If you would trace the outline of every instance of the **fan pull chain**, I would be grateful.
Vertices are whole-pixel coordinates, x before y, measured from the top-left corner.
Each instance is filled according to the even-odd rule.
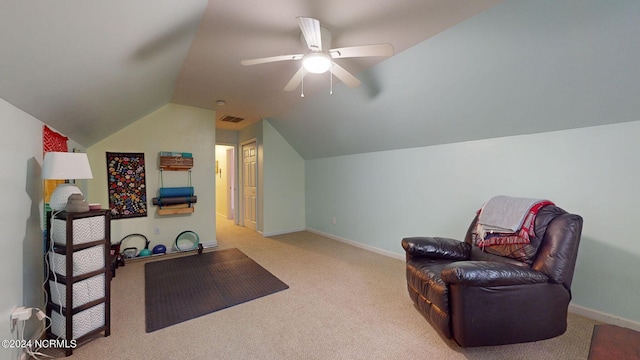
[[[304,66],[302,66],[301,77],[301,97],[304,97]]]

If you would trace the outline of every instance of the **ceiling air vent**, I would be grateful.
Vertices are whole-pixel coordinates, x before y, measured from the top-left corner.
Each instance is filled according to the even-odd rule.
[[[226,115],[220,120],[224,122],[238,123],[244,120],[244,118],[236,117],[237,116]]]

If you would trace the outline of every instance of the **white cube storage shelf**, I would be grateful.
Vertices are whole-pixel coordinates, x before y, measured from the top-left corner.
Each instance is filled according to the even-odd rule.
[[[49,338],[59,338],[67,340],[76,340],[79,345],[103,331],[105,336],[110,336],[110,286],[111,276],[110,245],[110,216],[108,210],[95,210],[81,213],[56,212],[49,215],[47,246],[48,278],[46,283],[47,299],[47,312],[51,319],[51,326],[47,334]],[[73,349],[68,347],[65,351],[66,356],[72,355]]]

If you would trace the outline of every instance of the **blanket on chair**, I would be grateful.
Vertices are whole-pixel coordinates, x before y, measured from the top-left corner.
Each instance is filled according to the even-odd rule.
[[[476,245],[481,247],[498,245],[513,244],[528,244],[531,237],[535,236],[534,227],[535,217],[540,208],[547,205],[554,205],[554,203],[548,200],[512,197],[502,195],[491,198],[479,211],[478,220],[476,230]]]

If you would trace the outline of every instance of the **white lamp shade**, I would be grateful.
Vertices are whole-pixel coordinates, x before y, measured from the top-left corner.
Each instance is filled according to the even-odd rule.
[[[83,153],[57,152],[47,152],[45,154],[42,169],[42,179],[59,180],[88,179],[93,179],[92,173],[88,159],[87,154]]]

